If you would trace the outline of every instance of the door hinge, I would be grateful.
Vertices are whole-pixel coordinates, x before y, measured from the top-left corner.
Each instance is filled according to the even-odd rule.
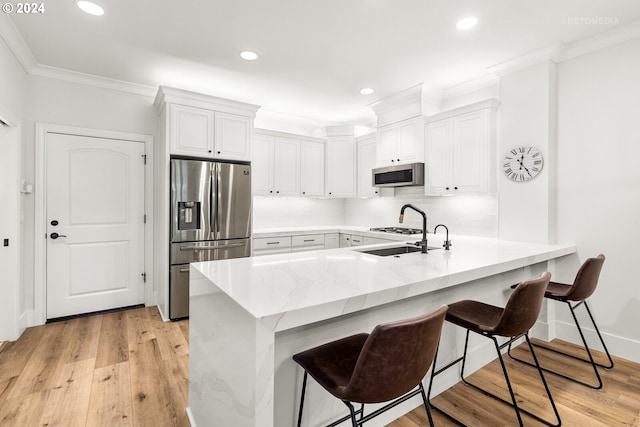
[[[143,161],[146,166],[147,163],[147,156],[145,153],[143,156],[142,154]]]
[[[143,283],[146,283],[146,279],[147,273],[145,272],[144,271],[141,275],[143,279]]]
[[[143,223],[146,224],[147,222],[147,216],[145,213],[143,216]]]

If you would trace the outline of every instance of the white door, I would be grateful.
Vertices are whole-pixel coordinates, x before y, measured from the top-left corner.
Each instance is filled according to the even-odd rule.
[[[144,303],[144,158],[144,144],[139,142],[49,133],[46,140],[46,218],[47,223],[46,286],[47,318],[52,318]]]

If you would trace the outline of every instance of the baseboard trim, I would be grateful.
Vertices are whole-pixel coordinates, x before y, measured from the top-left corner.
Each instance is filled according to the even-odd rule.
[[[28,327],[35,326],[35,311],[32,309],[23,312],[20,316],[18,320],[18,336],[21,336],[22,334]]]
[[[190,407],[187,407],[186,410],[187,416],[191,427],[197,427],[196,423],[193,417]]]
[[[609,351],[612,355],[632,361],[636,363],[640,363],[640,341],[605,333],[601,331],[601,333]],[[557,338],[582,346],[582,342],[577,329],[574,323],[559,321],[555,321],[556,333],[555,339]],[[602,351],[602,347],[597,336],[595,329],[585,327],[581,321],[582,330],[590,348],[598,351]]]

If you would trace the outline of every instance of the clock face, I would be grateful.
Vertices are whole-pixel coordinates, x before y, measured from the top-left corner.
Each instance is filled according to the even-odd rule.
[[[503,163],[503,170],[506,176],[512,181],[521,182],[527,181],[533,178],[542,170],[543,164],[543,156],[535,147],[519,147],[511,150],[505,155]]]

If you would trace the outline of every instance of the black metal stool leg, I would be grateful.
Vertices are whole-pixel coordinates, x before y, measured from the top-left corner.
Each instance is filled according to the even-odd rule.
[[[498,356],[503,373],[512,402],[510,403],[479,387],[467,381],[464,377],[464,368],[466,356],[467,346],[465,343],[465,351],[461,373],[461,380],[467,385],[491,397],[513,406],[517,416],[519,426],[523,427],[523,423],[515,395],[512,388],[511,384],[501,353],[499,345],[496,338],[492,336],[488,336],[493,342],[498,355]]]
[[[557,426],[561,426],[561,421],[560,416],[558,411],[543,373],[532,345],[530,340],[528,334],[525,334],[526,341],[528,345],[530,350],[540,377],[543,384],[548,397],[550,403],[553,409],[557,422]],[[510,349],[510,343],[509,346]]]
[[[593,369],[597,384],[595,385],[581,381],[559,372],[542,367],[544,371],[596,390],[603,388],[603,383],[597,367],[599,366],[608,369],[613,368],[614,363],[585,300],[573,306],[569,301],[563,301],[568,305],[582,341],[585,350],[588,356],[588,360],[553,348],[549,346],[535,343],[531,343],[535,347],[540,348],[586,363],[590,363]],[[579,322],[575,313],[575,308],[583,304],[586,310],[596,331],[605,352],[609,361],[609,365],[605,365],[596,363],[589,347]],[[509,348],[508,355],[514,360],[535,367],[535,365],[525,360],[516,357],[511,354],[511,348]]]
[[[297,427],[301,427],[301,421],[304,401],[308,374],[306,370],[305,370],[303,378],[303,383],[300,402]]]
[[[495,345],[509,391],[511,396],[512,402],[507,401],[476,385],[471,383],[464,378],[461,379],[465,384],[493,398],[502,402],[513,406],[516,412],[521,427],[523,425],[520,413],[523,412],[544,424],[551,427],[558,427],[562,424],[560,418],[546,381],[543,376],[541,367],[539,373],[558,422],[557,424],[552,424],[548,421],[533,413],[518,406],[516,400],[507,372],[500,350],[508,344],[510,348],[512,341],[520,337],[513,337],[506,343],[501,346],[497,344],[497,340],[495,337],[487,335],[483,335],[493,340]],[[528,340],[528,334],[524,334],[525,338]]]

